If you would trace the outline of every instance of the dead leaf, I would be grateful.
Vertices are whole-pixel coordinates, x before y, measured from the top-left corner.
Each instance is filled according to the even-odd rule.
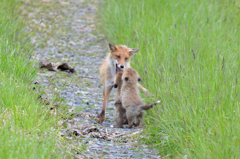
[[[46,105],[49,105],[50,103],[50,102],[46,100],[48,99],[43,99],[41,95],[39,95],[37,99],[38,100],[40,100],[40,102]]]
[[[36,85],[38,85],[40,83],[37,81],[33,83]],[[37,89],[35,88],[37,87],[33,87],[33,90]]]
[[[45,100],[44,99],[44,103],[45,105],[49,105],[51,103],[49,101]]]
[[[53,66],[51,62],[45,61],[40,61],[39,65],[40,69],[45,68],[49,70],[49,71],[53,71],[57,72],[57,71],[56,67]]]
[[[120,134],[121,133],[110,132],[108,135],[108,132],[102,131],[102,132],[96,127],[92,125],[88,124],[82,124],[78,126],[75,126],[71,128],[67,131],[68,134],[72,136],[72,135],[79,136],[92,137],[97,138],[101,138],[108,141],[114,141],[118,138],[116,137],[120,137],[127,134],[124,133]]]
[[[64,63],[60,64],[58,67],[57,65],[57,69],[60,69],[62,71],[68,71],[72,73],[75,73],[75,69],[70,66],[66,63]]]
[[[42,100],[42,96],[40,94],[37,99],[38,100]]]
[[[97,116],[98,115],[89,113],[81,112],[77,112],[73,113],[74,115],[82,117],[90,117],[97,118]]]
[[[46,61],[40,61],[39,65],[40,69],[45,68],[49,70],[49,71],[53,71],[58,72],[58,68],[59,69],[62,71],[68,71],[72,73],[75,73],[76,72],[74,68],[73,68],[67,63],[55,64],[55,65],[50,62]]]
[[[72,135],[79,136],[90,136],[100,138],[104,137],[103,136],[99,130],[100,129],[98,129],[94,126],[85,124],[81,124],[81,125],[73,127],[69,132],[70,132],[70,136],[72,133]]]

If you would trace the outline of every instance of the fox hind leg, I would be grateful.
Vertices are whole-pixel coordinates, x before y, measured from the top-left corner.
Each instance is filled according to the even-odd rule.
[[[128,120],[128,128],[132,128],[134,120],[134,117],[129,117]]]
[[[122,112],[119,112],[119,115],[116,122],[116,126],[114,127],[118,128],[122,128],[123,126],[123,116]]]
[[[142,121],[142,120],[144,113],[142,111],[137,117],[137,122],[133,125],[138,126],[139,126],[141,121]]]
[[[135,116],[132,114],[133,113],[128,110],[126,110],[126,115],[128,122],[128,128],[132,128],[134,121]]]

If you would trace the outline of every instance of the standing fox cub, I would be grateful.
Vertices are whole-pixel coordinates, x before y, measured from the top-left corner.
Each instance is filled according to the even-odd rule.
[[[127,68],[124,72],[119,74],[117,77],[118,79],[114,80],[116,81],[115,87],[121,86],[120,85],[119,78],[121,78],[122,86],[121,87],[120,92],[121,90],[120,96],[117,102],[118,103],[122,102],[122,107],[125,108],[126,114],[125,114],[123,110],[121,114],[119,111],[119,115],[117,121],[117,127],[121,127],[123,123],[124,118],[127,118],[128,122],[128,128],[132,128],[133,124],[136,126],[139,126],[140,123],[144,114],[144,110],[147,110],[151,108],[155,105],[159,103],[159,101],[151,104],[144,104],[139,94],[138,85],[138,81],[142,81],[138,74],[135,70],[131,68]],[[134,124],[134,119],[137,118],[137,122]],[[121,74],[122,74],[122,78],[121,75]]]
[[[114,81],[117,73],[119,69],[125,70],[126,68],[130,68],[130,58],[138,52],[140,50],[136,49],[128,48],[127,46],[121,45],[117,46],[110,43],[109,44],[109,48],[110,52],[107,56],[106,60],[103,63],[100,69],[100,78],[103,85],[103,93],[104,99],[103,103],[102,110],[98,117],[98,123],[102,123],[104,121],[105,115],[106,107],[108,104],[110,93],[113,87]],[[151,93],[146,89],[140,85],[138,85],[139,89],[140,89],[146,94],[151,95]]]
[[[115,127],[117,128],[121,128],[124,122],[125,123],[127,124],[126,111],[126,110],[122,105],[120,97],[121,95],[122,81],[122,76],[123,72],[122,70],[118,70],[118,72],[116,76],[115,81],[114,87],[117,88],[118,88],[117,91],[115,98],[115,107],[116,105],[115,112],[115,117],[116,123]]]

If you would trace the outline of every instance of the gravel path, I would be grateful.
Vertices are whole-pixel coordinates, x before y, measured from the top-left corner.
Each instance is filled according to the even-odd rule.
[[[107,141],[101,138],[87,138],[83,137],[74,139],[75,145],[86,146],[85,150],[78,153],[74,151],[74,156],[78,158],[160,158],[156,150],[148,149],[146,145],[141,145],[137,142],[137,138],[142,136],[138,134],[143,128],[123,129],[113,128],[114,122],[114,113],[113,96],[110,97],[110,101],[106,113],[107,119],[101,124],[97,124],[93,116],[100,113],[103,101],[102,88],[99,78],[99,68],[107,52],[107,43],[102,35],[96,30],[96,13],[99,2],[92,0],[38,0],[32,1],[23,1],[24,5],[21,9],[26,19],[29,26],[26,31],[36,30],[37,34],[31,39],[32,43],[39,45],[35,51],[33,58],[39,61],[62,62],[66,62],[75,68],[76,73],[74,74],[63,72],[54,72],[46,71],[40,72],[38,81],[44,86],[48,98],[53,99],[56,93],[66,100],[70,111],[81,108],[83,109],[75,114],[79,114],[70,121],[59,121],[60,124],[65,122],[66,126],[60,133],[60,135],[67,135],[67,131],[73,127],[82,123],[86,124],[90,124],[97,127],[102,132],[121,134],[125,134],[111,141]]]

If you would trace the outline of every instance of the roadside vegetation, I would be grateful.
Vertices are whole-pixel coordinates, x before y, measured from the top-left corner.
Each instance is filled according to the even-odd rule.
[[[38,100],[38,95],[34,89],[33,91],[33,84],[35,81],[37,71],[33,61],[29,60],[33,47],[30,43],[30,39],[31,35],[26,34],[23,30],[25,26],[23,22],[19,17],[18,8],[20,4],[18,0],[1,0],[0,3],[0,76],[0,151],[0,158],[64,158],[65,154],[65,150],[60,150],[60,144],[57,137],[57,133],[54,126],[59,117],[49,114],[50,108],[42,103]]]
[[[146,101],[157,100],[162,100],[161,104],[149,112],[145,117],[146,127],[144,131],[145,135],[143,141],[158,149],[160,154],[165,157],[182,158],[239,158],[240,154],[240,140],[239,136],[240,132],[240,95],[239,91],[240,81],[240,5],[239,1],[225,0],[214,1],[212,0],[185,0],[181,1],[177,0],[133,0],[129,1],[123,0],[105,0],[99,11],[101,27],[109,41],[116,44],[123,44],[140,49],[140,52],[132,58],[132,67],[136,69],[144,80],[144,84],[153,94],[153,100],[145,96]]]

